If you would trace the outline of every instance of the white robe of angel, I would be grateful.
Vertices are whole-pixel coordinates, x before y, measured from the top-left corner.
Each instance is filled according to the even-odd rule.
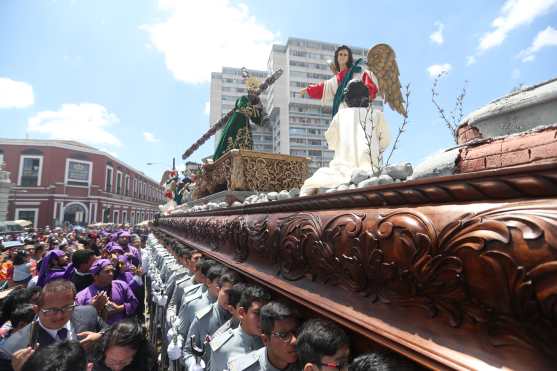
[[[342,184],[349,183],[353,172],[358,169],[370,172],[380,166],[379,154],[390,144],[390,135],[388,125],[384,118],[383,112],[377,109],[371,110],[367,108],[350,108],[342,105],[334,117],[325,135],[329,149],[336,151],[334,157],[327,167],[320,168],[309,178],[305,181],[301,189],[301,196],[310,195],[320,188],[335,188]],[[370,147],[367,143],[362,125],[364,121],[368,134],[373,127],[371,138],[371,159],[370,156]]]

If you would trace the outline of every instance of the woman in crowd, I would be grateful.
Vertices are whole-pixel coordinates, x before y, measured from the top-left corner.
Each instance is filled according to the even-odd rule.
[[[26,286],[32,276],[32,266],[33,264],[29,261],[29,257],[26,251],[20,249],[15,255],[13,262],[13,272],[12,279],[14,285],[21,285]]]
[[[147,339],[144,328],[132,319],[127,319],[113,325],[104,335],[95,357],[93,371],[151,371],[154,363],[153,350]]]

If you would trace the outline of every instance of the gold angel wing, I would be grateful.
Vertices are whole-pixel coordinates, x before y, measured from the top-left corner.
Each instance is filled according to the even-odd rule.
[[[376,45],[368,51],[367,58],[367,63],[368,69],[374,73],[378,80],[379,84],[379,93],[383,96],[386,103],[395,111],[407,118],[404,100],[401,91],[401,85],[399,79],[399,71],[394,50],[387,44],[382,43]]]

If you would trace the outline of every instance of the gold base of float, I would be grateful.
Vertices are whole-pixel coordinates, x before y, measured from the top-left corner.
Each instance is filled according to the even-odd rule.
[[[203,173],[197,183],[198,187],[192,196],[195,200],[223,190],[240,191],[251,191],[266,192],[286,190],[301,187],[304,181],[309,175],[308,158],[278,154],[235,149],[226,153],[214,163],[204,165]]]

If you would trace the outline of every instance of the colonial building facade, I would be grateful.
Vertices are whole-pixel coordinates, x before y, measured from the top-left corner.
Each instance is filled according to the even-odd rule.
[[[35,227],[61,225],[68,223],[80,225],[101,222],[126,223],[134,224],[153,218],[163,200],[163,188],[155,181],[105,152],[77,142],[60,140],[34,140],[0,139],[0,162],[4,162],[4,169],[9,172],[13,186],[10,193],[7,219],[23,219],[32,221]]]

